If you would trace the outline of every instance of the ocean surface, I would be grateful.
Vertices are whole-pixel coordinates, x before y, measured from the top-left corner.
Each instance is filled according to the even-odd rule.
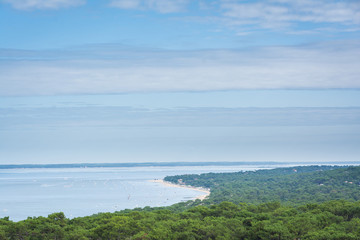
[[[0,218],[9,216],[11,220],[16,221],[22,220],[28,217],[46,216],[51,213],[63,211],[68,218],[91,215],[101,212],[113,212],[119,210],[149,206],[153,207],[160,206],[168,206],[178,202],[190,200],[204,193],[192,189],[168,187],[160,183],[151,182],[148,180],[161,179],[168,175],[189,174],[197,174],[209,172],[231,172],[275,168],[276,165],[242,165],[238,166],[165,166],[143,167],[119,167],[69,168],[36,168],[0,169],[0,187],[1,191],[0,204]]]

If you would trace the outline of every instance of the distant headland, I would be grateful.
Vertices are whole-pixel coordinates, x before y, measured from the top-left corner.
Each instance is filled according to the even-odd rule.
[[[342,162],[341,161],[335,162],[278,162],[270,162],[264,161],[260,162],[228,162],[223,162],[155,162],[127,163],[80,163],[58,164],[0,164],[0,169],[10,169],[33,168],[95,168],[128,167],[168,167],[191,166],[240,166],[244,165],[255,166],[270,166],[278,167],[276,166],[301,165],[360,165],[360,161]]]

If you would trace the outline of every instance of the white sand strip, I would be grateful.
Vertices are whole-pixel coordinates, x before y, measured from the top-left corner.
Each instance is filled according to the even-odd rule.
[[[210,190],[203,188],[190,186],[188,185],[184,185],[176,184],[162,180],[148,180],[151,182],[160,183],[166,186],[171,187],[186,188],[198,191],[206,194],[200,195],[194,198],[194,200],[196,199],[203,200],[207,198],[210,194]]]

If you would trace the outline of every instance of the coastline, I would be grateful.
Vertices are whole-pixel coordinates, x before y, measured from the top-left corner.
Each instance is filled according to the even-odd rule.
[[[196,197],[192,199],[194,200],[198,199],[202,201],[203,200],[207,198],[210,194],[210,190],[209,190],[202,188],[198,187],[194,187],[187,185],[182,185],[176,184],[162,180],[163,179],[155,179],[153,180],[149,180],[149,182],[159,183],[165,186],[171,187],[184,188],[195,190],[201,192],[206,194],[203,194],[199,195]]]

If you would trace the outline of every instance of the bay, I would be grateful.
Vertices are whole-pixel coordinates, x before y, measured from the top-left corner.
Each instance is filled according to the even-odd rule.
[[[1,192],[0,205],[0,217],[9,216],[12,221],[19,221],[31,217],[45,216],[55,212],[64,212],[67,218],[71,218],[91,215],[101,212],[111,212],[126,209],[149,206],[154,207],[171,205],[178,202],[194,199],[203,193],[195,190],[184,188],[176,188],[165,186],[160,183],[148,181],[155,179],[161,179],[168,175],[191,174],[197,174],[209,172],[231,172],[273,168],[278,166],[254,165],[240,165],[238,166],[165,166],[143,167],[114,167],[104,168],[100,167],[90,168],[34,168],[12,169],[0,169],[0,188]]]

